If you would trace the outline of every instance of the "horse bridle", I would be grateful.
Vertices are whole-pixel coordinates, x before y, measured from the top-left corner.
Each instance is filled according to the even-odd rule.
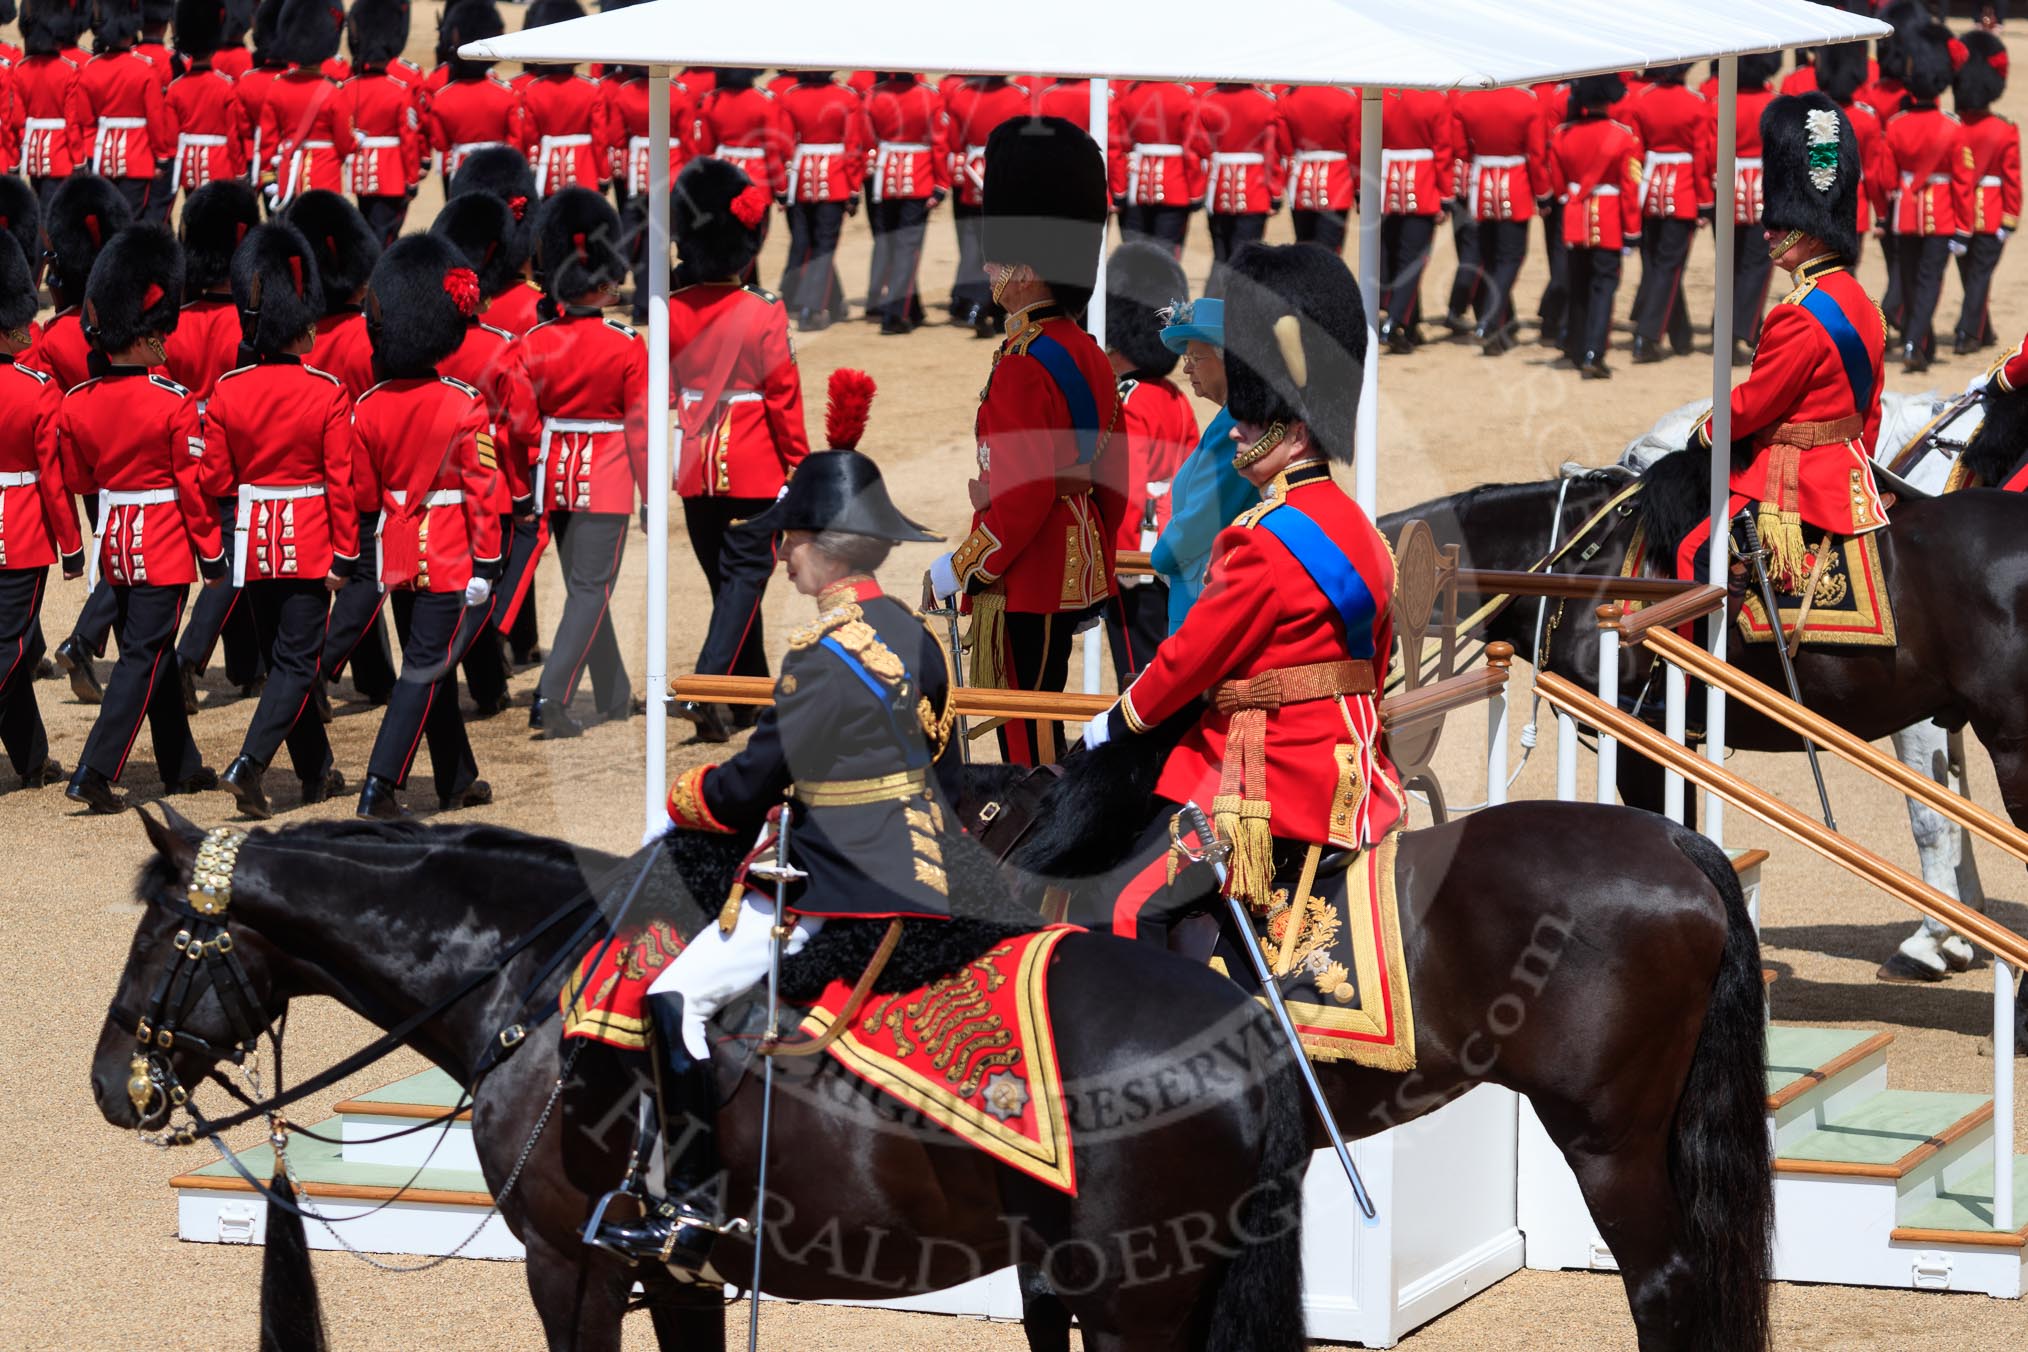
[[[247,834],[230,827],[210,831],[198,848],[184,901],[154,901],[185,921],[170,941],[178,955],[165,967],[144,1010],[132,1020],[136,1042],[126,1089],[144,1131],[155,1118],[188,1106],[190,1090],[177,1076],[171,1053],[180,1048],[200,1054],[211,1063],[207,1074],[243,1103],[252,1102],[216,1068],[222,1062],[244,1067],[272,1025],[239,958],[228,924],[234,866]],[[207,992],[215,993],[226,1018],[232,1042],[224,1046],[186,1030],[183,1025]],[[173,1142],[186,1145],[197,1139],[195,1120],[169,1131]],[[125,1023],[128,1017],[115,1005],[114,1020]]]

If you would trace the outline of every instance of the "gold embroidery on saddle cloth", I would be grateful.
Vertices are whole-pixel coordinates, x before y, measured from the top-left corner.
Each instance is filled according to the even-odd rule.
[[[1307,1054],[1315,1061],[1350,1060],[1361,1066],[1387,1071],[1406,1071],[1416,1064],[1413,1013],[1401,935],[1395,880],[1396,856],[1400,833],[1397,829],[1354,860],[1342,875],[1347,889],[1342,911],[1333,903],[1304,908],[1297,950],[1299,957],[1281,979],[1284,997]]]
[[[910,1003],[897,996],[874,1008],[861,1019],[860,1032],[871,1037],[885,1030],[896,1057],[906,1058],[927,1049],[933,1067],[943,1074],[944,1081],[964,1099],[972,1097],[990,1072],[1019,1063],[1022,1051],[1001,1016],[994,1013],[987,996],[1001,987],[1007,977],[988,956],[931,985]]]
[[[1875,533],[1832,539],[1818,544],[1816,554],[1824,556],[1821,572],[1816,576],[1807,607],[1783,605],[1779,614],[1783,634],[1792,634],[1800,620],[1803,625],[1802,643],[1841,646],[1895,646],[1899,641]],[[1761,598],[1749,591],[1743,600],[1735,623],[1748,643],[1763,644],[1775,639]],[[1777,599],[1784,601],[1799,599],[1786,592]]]

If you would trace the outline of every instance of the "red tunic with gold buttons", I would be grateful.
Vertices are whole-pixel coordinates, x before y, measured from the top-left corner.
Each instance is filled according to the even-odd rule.
[[[317,320],[315,341],[306,359],[308,365],[336,376],[344,386],[349,397],[357,400],[376,383],[373,371],[371,341],[363,312],[351,307]]]
[[[1643,151],[1638,137],[1630,128],[1606,116],[1587,112],[1557,128],[1550,138],[1549,155],[1552,182],[1563,205],[1563,238],[1566,246],[1618,250],[1640,235],[1642,224],[1640,192]]]
[[[1705,96],[1680,84],[1652,84],[1625,102],[1625,120],[1640,140],[1644,150],[1640,197],[1643,217],[1660,220],[1692,220],[1714,200],[1715,125]]]
[[[1277,204],[1285,191],[1289,145],[1279,109],[1271,95],[1257,86],[1222,83],[1205,92],[1198,105],[1198,118],[1206,136],[1207,166],[1206,210],[1225,215],[1265,215]]]
[[[1973,161],[1969,219],[1963,223],[1963,229],[1975,234],[1991,234],[2001,229],[2016,229],[2021,211],[2022,193],[2019,129],[2010,119],[1988,110],[1960,116]]]
[[[1764,87],[1738,90],[1735,147],[1734,223],[1744,225],[1759,224],[1763,211],[1763,162],[1760,123],[1767,104],[1777,95]],[[1714,147],[1714,174],[1718,111],[1715,87],[1708,81],[1702,90],[1707,99],[1709,131]],[[1714,181],[1711,200],[1716,200]]]
[[[492,436],[498,470],[491,504],[498,513],[509,513],[515,500],[528,497],[533,492],[528,448],[513,436],[510,424],[511,390],[516,380],[522,379],[515,353],[516,335],[473,320],[459,349],[437,365],[440,372],[479,390],[487,405],[489,431]]]
[[[1289,204],[1297,211],[1348,211],[1354,206],[1354,188],[1361,137],[1361,106],[1358,96],[1338,86],[1289,86],[1279,92],[1278,105],[1289,137],[1291,153]]]
[[[1129,206],[1191,207],[1203,201],[1207,185],[1208,140],[1199,117],[1200,93],[1191,85],[1173,82],[1138,82],[1119,96],[1118,109],[1127,152],[1118,168],[1110,174],[1112,191]]]
[[[625,514],[634,511],[637,493],[646,496],[646,346],[630,326],[604,319],[598,310],[569,307],[556,319],[533,327],[513,348],[515,368],[506,392],[513,442],[532,449],[541,490],[536,509]]]
[[[650,129],[649,114],[651,83],[646,77],[608,78],[600,86],[607,108],[609,175],[626,184],[630,193],[646,192],[649,180]],[[672,185],[689,156],[688,137],[695,115],[694,98],[679,84],[672,81],[669,94],[669,180]]]
[[[760,88],[714,88],[699,100],[690,138],[692,154],[723,159],[738,165],[754,183],[778,197],[787,190],[787,158],[793,138],[784,121],[778,102]]]
[[[1553,191],[1547,163],[1546,127],[1541,99],[1525,87],[1453,94],[1452,105],[1458,136],[1458,157],[1466,165],[1459,189],[1471,218],[1483,221],[1525,221],[1533,219],[1536,199]]]
[[[178,129],[164,95],[164,84],[152,62],[130,50],[93,57],[80,68],[66,95],[66,115],[73,126],[73,144],[82,146],[88,163],[105,178],[152,178],[156,162],[174,159]]]
[[[971,532],[952,554],[952,568],[967,593],[999,594],[1010,613],[1041,614],[1083,611],[1115,594],[1115,550],[1128,505],[1128,457],[1117,444],[1120,396],[1110,361],[1089,334],[1053,305],[1032,307],[1008,316],[1008,332],[997,354],[974,425],[979,475],[973,489],[974,514]],[[1085,456],[1072,421],[1071,403],[1031,346],[1046,337],[1067,351],[1089,388],[1098,423],[1095,452]]]
[[[207,489],[214,498],[239,498],[237,522],[247,533],[235,556],[245,580],[321,579],[333,571],[347,576],[359,557],[358,514],[352,495],[354,448],[350,401],[337,379],[292,357],[278,357],[230,371],[221,378],[205,410]],[[280,491],[315,487],[322,492],[303,496],[282,496]]]
[[[934,88],[919,81],[904,83],[889,81],[875,85],[867,97],[867,116],[872,142],[868,171],[869,196],[872,201],[925,199],[937,192],[948,193],[952,185],[949,134],[943,99]]]
[[[246,112],[232,80],[215,69],[206,67],[191,70],[171,83],[165,96],[178,125],[175,185],[181,191],[191,191],[211,181],[246,178],[248,168]]]
[[[1033,96],[1036,115],[1062,118],[1091,133],[1091,81],[1087,79],[1058,79],[1037,91]],[[1117,94],[1109,88],[1107,104],[1107,141],[1109,177],[1117,178],[1127,150]]]
[[[1932,105],[1910,103],[1887,121],[1884,132],[1897,172],[1891,228],[1897,234],[1912,236],[1952,235],[1969,230],[1976,184],[1973,150],[1963,126],[1956,117]]]
[[[1891,194],[1897,183],[1897,171],[1892,153],[1888,147],[1880,119],[1870,107],[1856,100],[1841,110],[1851,121],[1860,150],[1862,178],[1857,209],[1857,228],[1862,236],[1870,229],[1875,218],[1886,219],[1890,210]]]
[[[428,142],[441,158],[439,167],[446,174],[454,174],[470,151],[489,145],[525,146],[524,121],[525,113],[519,91],[490,73],[472,78],[449,80],[429,98],[423,122]]]
[[[177,328],[165,339],[163,367],[170,378],[193,392],[201,408],[208,401],[219,377],[239,364],[242,329],[239,312],[229,296],[208,295],[182,305]]]
[[[58,422],[63,393],[53,377],[0,353],[0,477],[7,481],[0,484],[0,569],[42,568],[81,555],[84,548],[73,501],[66,489],[58,443]]]
[[[185,586],[198,579],[199,565],[223,562],[223,544],[216,512],[204,489],[204,443],[195,399],[176,382],[135,367],[113,367],[108,374],[88,380],[65,395],[59,414],[59,446],[67,480],[75,490],[101,493],[98,569],[101,577],[115,585]]]
[[[79,67],[62,55],[30,55],[13,68],[14,94],[22,127],[19,161],[21,172],[30,177],[66,177],[89,158],[93,139],[70,119],[67,97]]]
[[[523,103],[522,144],[537,178],[539,195],[550,195],[572,185],[598,191],[607,175],[614,135],[609,125],[609,106],[597,83],[570,69],[540,75],[530,80],[520,89]]]
[[[1120,430],[1127,458],[1127,506],[1115,534],[1117,548],[1130,551],[1144,549],[1143,532],[1151,518],[1156,534],[1166,527],[1170,516],[1169,484],[1183,461],[1198,444],[1200,433],[1191,399],[1169,378],[1129,375],[1121,377],[1118,385],[1121,401]]]
[[[357,146],[346,167],[350,191],[359,196],[399,197],[422,177],[423,145],[420,119],[410,85],[386,72],[358,75],[341,86],[338,93],[339,118],[350,127]]]
[[[676,483],[680,496],[774,497],[809,452],[798,367],[788,329],[786,309],[772,293],[727,282],[687,286],[670,297],[670,389],[683,439]]]
[[[279,188],[281,201],[287,202],[303,191],[318,189],[345,193],[344,163],[356,152],[358,142],[348,119],[343,115],[339,84],[318,72],[294,69],[271,82],[261,108],[261,140],[266,163],[261,166],[263,175],[272,175]]]
[[[1346,693],[1291,702],[1261,711],[1220,712],[1214,704],[1169,755],[1157,781],[1155,793],[1176,803],[1194,802],[1221,817],[1239,805],[1224,803],[1228,766],[1239,767],[1258,752],[1234,741],[1255,738],[1242,720],[1266,725],[1257,735],[1262,761],[1245,798],[1267,806],[1269,831],[1276,838],[1355,849],[1374,844],[1401,819],[1403,804],[1397,777],[1382,748],[1378,701],[1391,656],[1392,557],[1379,531],[1319,461],[1293,466],[1264,491],[1264,501],[1217,536],[1203,593],[1180,628],[1168,637],[1116,707],[1128,732],[1152,729],[1222,682],[1248,680],[1270,672],[1332,664],[1352,664],[1333,684]],[[1297,511],[1334,545],[1364,584],[1366,609],[1349,622],[1266,520],[1276,511]]]
[[[385,587],[441,593],[462,592],[480,565],[496,576],[501,555],[500,515],[489,505],[496,469],[484,402],[476,389],[455,380],[440,377],[398,379],[377,385],[354,403],[353,499],[360,512],[380,512],[377,577]]]
[[[1436,216],[1443,202],[1455,196],[1456,127],[1446,95],[1435,91],[1387,90],[1382,101],[1384,212],[1391,215]]]
[[[262,108],[269,88],[284,72],[286,68],[272,65],[253,66],[234,76],[235,90],[245,116],[247,144],[246,156],[248,164],[258,167],[264,165],[272,155],[272,145],[263,139],[261,131]],[[228,69],[217,64],[219,57],[214,57],[215,68]]]
[[[797,82],[776,99],[793,142],[786,176],[787,200],[791,203],[843,202],[857,195],[863,183],[872,139],[863,99],[847,86],[835,83],[812,85]]]

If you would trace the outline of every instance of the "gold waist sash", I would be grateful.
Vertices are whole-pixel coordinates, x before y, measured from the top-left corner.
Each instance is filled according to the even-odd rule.
[[[891,801],[904,801],[927,794],[928,770],[924,769],[899,772],[883,776],[855,780],[798,782],[793,789],[795,799],[809,807],[843,807]]]

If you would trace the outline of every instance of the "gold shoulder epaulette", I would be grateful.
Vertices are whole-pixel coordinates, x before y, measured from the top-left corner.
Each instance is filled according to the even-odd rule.
[[[1817,279],[1813,278],[1799,282],[1782,300],[1780,304],[1799,304],[1817,287]]]
[[[1236,527],[1244,529],[1253,529],[1266,514],[1282,504],[1281,499],[1276,497],[1264,500],[1241,514],[1232,524]]]
[[[860,620],[862,615],[861,607],[854,601],[823,612],[813,623],[791,632],[788,640],[790,647],[796,649],[812,646],[821,640],[834,629],[849,622]]]
[[[867,670],[887,681],[897,681],[906,675],[906,669],[899,657],[883,643],[877,632],[861,618],[855,617],[840,626],[830,635],[837,643],[861,662]]]

